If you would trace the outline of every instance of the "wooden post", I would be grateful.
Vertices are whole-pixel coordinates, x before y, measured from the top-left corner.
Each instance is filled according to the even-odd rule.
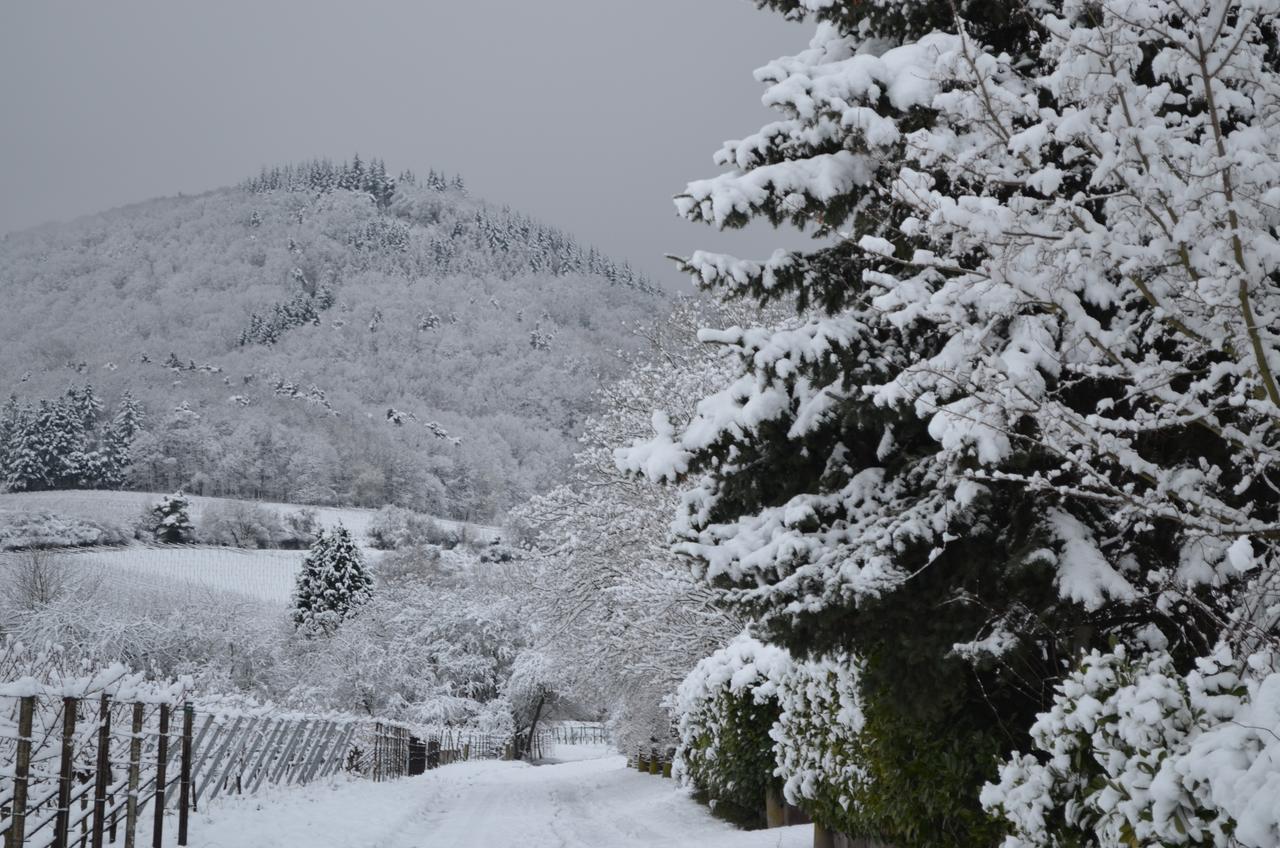
[[[153,848],[162,848],[164,815],[167,781],[168,737],[170,712],[169,705],[162,703],[159,709],[158,756],[155,787],[153,829]]]
[[[193,761],[191,777],[191,782],[193,793],[191,811],[198,811],[198,792],[194,792],[198,784],[198,775],[200,764],[203,758],[205,750],[203,742],[214,723],[214,715],[206,715],[206,719],[202,724],[192,743],[193,751]],[[211,739],[209,745],[215,740]],[[217,731],[215,730],[215,739]]]
[[[818,822],[814,822],[813,829],[813,848],[835,848],[835,834],[826,828]]]
[[[399,730],[400,758],[399,756],[400,777],[408,776],[408,765],[409,754],[408,743],[408,729],[402,726]]]
[[[187,846],[188,824],[191,790],[192,743],[194,716],[194,708],[189,702],[183,706],[183,724],[181,742],[179,814],[178,846]]]
[[[67,848],[69,831],[69,812],[73,773],[73,757],[74,735],[77,717],[78,702],[75,698],[67,697],[63,699],[63,722],[62,743],[59,778],[58,806],[57,810],[53,846],[57,848]]]
[[[201,793],[209,782],[209,776],[204,773],[205,765],[210,764],[212,769],[216,769],[216,755],[210,756],[215,752],[221,751],[229,728],[224,724],[215,722],[215,717],[209,714],[204,722],[200,733],[193,742],[194,755],[191,776],[191,784],[193,789],[192,810],[198,810]],[[206,744],[205,736],[209,737]]]
[[[103,693],[100,702],[100,718],[97,745],[97,757],[93,805],[92,840],[92,848],[102,848],[104,834],[107,791],[110,783],[110,757],[109,752],[111,719],[109,695]]]
[[[21,848],[25,838],[26,808],[30,767],[31,740],[35,698],[29,695],[21,698],[19,708],[18,738],[16,744],[16,756],[12,805],[12,815],[5,841],[6,848]]]
[[[784,826],[784,818],[785,808],[781,794],[777,786],[771,783],[767,786],[765,794],[765,812],[767,828],[775,828]]]
[[[144,707],[142,703],[134,703],[133,709],[130,747],[126,815],[125,848],[135,848],[141,749],[144,715]]]

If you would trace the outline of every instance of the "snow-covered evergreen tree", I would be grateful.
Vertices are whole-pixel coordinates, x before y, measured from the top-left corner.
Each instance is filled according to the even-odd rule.
[[[149,529],[156,541],[171,544],[180,544],[192,541],[194,534],[194,527],[190,515],[190,501],[181,490],[173,494],[164,496],[153,505],[149,513],[151,519]]]
[[[102,436],[102,442],[97,454],[98,460],[96,474],[99,484],[106,488],[120,488],[128,480],[130,447],[136,437],[141,431],[145,413],[142,407],[129,392],[125,392],[120,399],[115,414]]]
[[[872,4],[778,0],[767,5],[820,22],[809,49],[758,71],[782,119],[720,151],[726,174],[690,184],[676,204],[687,217],[726,227],[758,217],[797,223],[824,241],[812,251],[779,251],[761,262],[697,252],[684,263],[704,287],[763,301],[794,294],[803,311],[772,330],[731,329],[702,334],[740,359],[740,376],[701,403],[696,419],[679,431],[659,416],[653,441],[618,455],[625,468],[688,481],[677,527],[678,545],[728,603],[758,620],[762,635],[807,656],[856,656],[866,721],[862,750],[885,785],[874,793],[896,808],[848,809],[828,825],[905,846],[935,840],[987,844],[994,836],[975,799],[993,754],[1017,744],[1079,651],[1120,641],[1140,650],[1159,644],[1183,671],[1220,638],[1251,645],[1274,635],[1274,615],[1247,601],[1246,571],[1275,572],[1280,544],[1280,334],[1280,216],[1276,211],[1280,137],[1264,130],[1280,94],[1276,7],[1222,0],[1191,3]],[[910,777],[922,761],[935,767],[929,782]]]
[[[355,616],[360,608],[372,598],[372,580],[366,569],[363,556],[347,529],[340,525],[321,533],[305,557],[297,580],[292,617],[296,627],[315,633],[331,634],[346,620]]]

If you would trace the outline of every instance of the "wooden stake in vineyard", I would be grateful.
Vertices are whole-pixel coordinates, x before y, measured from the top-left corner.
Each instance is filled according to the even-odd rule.
[[[107,694],[102,694],[100,701],[100,715],[97,745],[97,756],[93,804],[92,843],[93,848],[103,848],[107,794],[111,776],[109,755],[110,749],[110,734],[111,724],[110,699]]]

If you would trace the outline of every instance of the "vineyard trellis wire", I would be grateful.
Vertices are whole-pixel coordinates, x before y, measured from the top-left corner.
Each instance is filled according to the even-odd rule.
[[[118,666],[92,676],[49,683],[27,678],[0,685],[0,827],[4,848],[66,848],[74,843],[97,848],[123,840],[124,848],[133,848],[146,833],[148,812],[152,846],[160,848],[169,812],[177,816],[177,844],[186,845],[189,813],[223,793],[256,794],[263,786],[304,784],[346,770],[380,782],[463,760],[511,756],[509,738],[455,727],[425,727],[340,714],[303,714],[267,706],[193,700],[185,684],[149,684]],[[555,744],[548,734],[542,746]]]

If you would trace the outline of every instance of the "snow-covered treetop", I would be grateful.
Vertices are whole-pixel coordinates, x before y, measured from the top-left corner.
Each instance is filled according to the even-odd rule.
[[[700,406],[697,418],[679,433],[659,419],[653,441],[618,456],[622,466],[661,478],[694,474],[679,531],[686,550],[741,587],[743,597],[791,602],[791,614],[842,597],[875,597],[964,537],[962,517],[994,495],[1038,500],[1032,558],[1052,565],[1062,597],[1092,610],[1160,589],[1236,582],[1241,571],[1227,549],[1248,545],[1247,567],[1275,566],[1280,535],[1280,136],[1271,131],[1280,95],[1276,4],[1251,0],[1071,2],[1012,16],[1007,30],[934,8],[931,31],[885,32],[839,3],[777,3],[792,15],[815,13],[823,20],[809,49],[757,72],[782,119],[721,149],[722,176],[691,183],[675,204],[690,219],[735,227],[756,216],[796,222],[827,241],[811,252],[776,253],[764,263],[699,252],[685,262],[701,285],[766,299],[790,292],[818,310],[774,331],[728,332],[706,336],[740,356],[742,376]],[[808,451],[816,486],[741,499],[740,471],[758,466],[775,437]],[[885,4],[865,13],[925,14],[926,4]],[[840,416],[857,431],[857,443],[832,444]],[[918,545],[930,554],[904,571],[903,555]]]

